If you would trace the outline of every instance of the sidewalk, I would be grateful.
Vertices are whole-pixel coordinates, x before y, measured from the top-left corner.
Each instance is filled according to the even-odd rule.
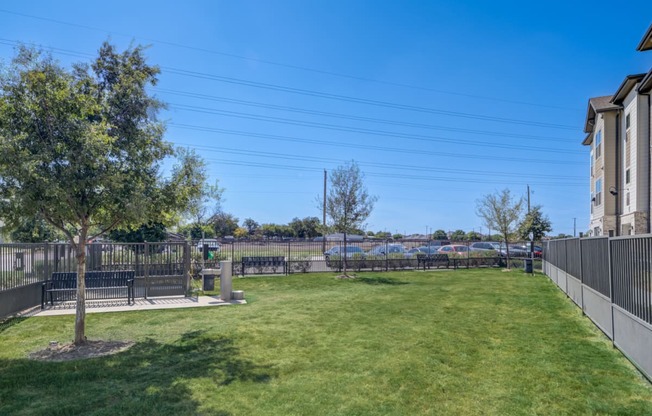
[[[144,299],[138,297],[133,305],[128,305],[126,300],[90,300],[86,301],[86,313],[95,313],[118,312],[182,308],[205,307],[226,306],[230,305],[247,304],[246,300],[233,300],[226,302],[222,300],[217,296],[201,296],[197,297],[161,297]],[[55,303],[53,306],[47,305],[43,311],[38,307],[22,314],[24,316],[44,316],[67,315],[74,315],[76,312],[75,302],[63,302],[61,303]]]

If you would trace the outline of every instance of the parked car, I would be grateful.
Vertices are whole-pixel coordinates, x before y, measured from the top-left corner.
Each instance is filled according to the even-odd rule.
[[[526,246],[520,245],[509,245],[509,253],[510,257],[528,257],[531,255],[530,254]],[[501,249],[501,254],[502,256],[506,256],[508,251],[504,248]]]
[[[487,242],[473,242],[468,248],[472,251],[497,251],[496,247],[493,243]]]
[[[469,248],[465,245],[447,245],[440,247],[438,250],[439,253],[448,254],[456,254],[465,253],[469,251]]]
[[[402,255],[406,257],[411,257],[412,255],[403,245],[399,244],[381,244],[383,245],[378,245],[374,247],[367,252],[368,255],[376,256],[397,255]]]
[[[220,244],[219,244],[218,240],[212,239],[203,239],[205,240],[200,240],[197,245],[199,252],[203,252],[203,246],[205,245],[209,246],[207,248],[209,252],[213,251],[214,252],[219,252],[221,248]]]
[[[422,253],[426,255],[430,255],[438,253],[438,249],[442,246],[422,246],[420,247],[414,248],[408,251],[408,253],[412,253],[414,254],[418,253]],[[415,250],[414,252],[412,251]]]
[[[328,261],[332,255],[333,256],[341,257],[343,252],[347,259],[355,257],[364,257],[365,253],[363,249],[358,246],[351,245],[343,246],[337,245],[332,247],[324,253],[325,259]]]

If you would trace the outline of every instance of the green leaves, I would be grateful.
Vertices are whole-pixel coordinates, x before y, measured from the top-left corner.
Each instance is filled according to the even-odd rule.
[[[38,214],[58,228],[88,229],[92,226],[104,231],[121,224],[127,226],[168,219],[177,211],[184,210],[206,180],[200,160],[185,158],[169,180],[161,180],[158,167],[163,159],[174,154],[172,146],[163,139],[165,128],[156,118],[157,111],[165,105],[148,94],[146,87],[156,84],[159,68],[147,64],[142,46],[119,53],[111,44],[103,43],[96,60],[90,65],[78,64],[68,71],[47,56],[33,49],[21,48],[11,67],[0,80],[0,201],[0,215],[15,223]]]
[[[533,207],[528,214],[526,214],[518,229],[518,234],[522,239],[529,240],[529,234],[532,233],[534,241],[541,241],[542,237],[544,237],[546,233],[552,231],[552,226],[548,217],[541,212],[542,207],[538,205]]]
[[[352,232],[361,227],[370,214],[377,199],[377,197],[369,195],[363,183],[364,175],[354,161],[338,167],[330,174],[330,185],[326,202],[326,211],[331,221],[331,225],[335,231],[346,233]]]

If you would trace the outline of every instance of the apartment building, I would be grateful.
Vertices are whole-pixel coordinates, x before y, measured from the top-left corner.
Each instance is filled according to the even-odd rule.
[[[651,97],[652,89],[652,69],[647,73],[630,75],[626,77],[613,95],[593,98],[589,99],[584,131],[587,135],[582,143],[590,148],[590,214],[589,234],[595,236],[605,235],[612,236],[651,233],[650,227],[652,200],[652,131],[651,127],[652,113]],[[637,47],[638,51],[652,50],[652,24]]]

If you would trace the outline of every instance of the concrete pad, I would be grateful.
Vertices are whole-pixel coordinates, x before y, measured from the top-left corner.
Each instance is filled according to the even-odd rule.
[[[246,300],[239,300],[223,301],[217,296],[200,296],[196,297],[160,297],[144,299],[138,297],[133,305],[128,305],[126,300],[119,299],[115,300],[88,300],[86,303],[86,313],[95,313],[118,312],[169,309],[224,306],[242,304],[247,304]],[[76,312],[76,306],[75,302],[62,302],[56,303],[52,306],[46,304],[46,309],[33,309],[26,315],[33,316],[43,316],[74,315]]]

